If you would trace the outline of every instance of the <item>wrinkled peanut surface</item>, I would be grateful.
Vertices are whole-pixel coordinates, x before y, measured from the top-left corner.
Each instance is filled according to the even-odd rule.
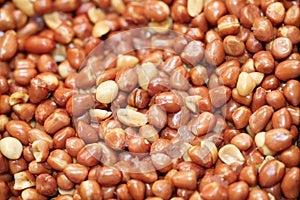
[[[136,200],[151,199],[195,200],[260,199],[265,200],[300,199],[300,151],[299,147],[300,113],[300,29],[300,0],[271,1],[267,0],[97,0],[0,0],[0,199],[53,199],[60,200],[67,199],[84,200],[105,199]]]

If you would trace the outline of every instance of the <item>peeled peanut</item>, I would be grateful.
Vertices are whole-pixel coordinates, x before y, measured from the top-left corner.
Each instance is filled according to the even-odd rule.
[[[238,79],[236,88],[237,88],[238,93],[242,96],[246,96],[250,94],[256,86],[256,82],[253,80],[249,74],[245,72],[241,72]]]
[[[1,140],[0,141],[0,151],[6,158],[11,159],[19,159],[22,153],[23,149],[22,143],[17,139],[13,137],[6,137]]]
[[[146,115],[143,114],[139,112],[135,111],[131,109],[119,109],[117,112],[117,116],[119,121],[124,124],[128,126],[137,127],[145,125],[147,123],[147,119]]]
[[[118,93],[118,86],[116,82],[111,80],[107,80],[109,81],[102,82],[97,88],[96,93],[96,99],[101,103],[107,104],[110,103],[117,97]]]
[[[220,159],[226,164],[229,165],[236,164],[241,165],[245,162],[245,158],[244,157],[240,151],[236,146],[231,144],[227,144],[220,149],[218,154]]]
[[[204,0],[188,0],[187,3],[187,8],[188,14],[192,17],[194,17],[201,13],[202,9],[203,11],[204,4]]]

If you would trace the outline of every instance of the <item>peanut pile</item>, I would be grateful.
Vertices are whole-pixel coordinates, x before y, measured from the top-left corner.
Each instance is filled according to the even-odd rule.
[[[300,0],[81,0],[0,0],[0,200],[34,199],[77,200],[115,199],[122,200],[245,200],[266,200],[299,199],[300,187],[300,151],[299,147],[300,101]]]

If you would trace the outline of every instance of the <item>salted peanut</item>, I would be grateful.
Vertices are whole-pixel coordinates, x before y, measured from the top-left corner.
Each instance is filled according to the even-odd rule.
[[[88,174],[88,168],[85,166],[80,164],[74,163],[69,163],[63,170],[63,172],[66,176],[68,179],[74,183],[80,183],[85,180]]]
[[[26,103],[29,99],[29,95],[23,92],[14,92],[14,93],[10,95],[9,100],[10,107],[11,106],[13,106],[20,103]]]
[[[239,180],[241,181],[245,181],[249,186],[253,186],[257,184],[257,178],[258,180],[257,174],[257,170],[255,166],[253,165],[248,165],[244,167],[243,167],[240,172],[239,176]]]
[[[0,45],[1,49],[0,60],[3,61],[8,60],[13,57],[16,53],[18,49],[17,36],[16,32],[12,30],[9,30],[5,32],[3,36],[0,37]]]
[[[192,119],[189,123],[191,131],[194,135],[199,136],[203,135],[214,129],[214,128],[216,124],[216,118],[212,113],[206,112],[202,112],[198,117],[193,120]]]
[[[228,199],[228,192],[226,188],[218,182],[216,181],[212,181],[207,184],[201,189],[200,190],[200,194],[203,200],[204,199],[215,199],[224,200]]]
[[[59,171],[63,171],[66,167],[68,164],[72,163],[72,159],[70,155],[65,151],[60,149],[58,149],[51,151],[51,152],[48,158],[47,157],[47,162],[50,166],[52,168]]]
[[[100,121],[104,120],[108,118],[112,115],[112,112],[110,111],[105,110],[101,109],[90,109],[89,112],[89,114],[92,119],[96,119]]]
[[[104,166],[102,167],[97,169],[96,173],[96,177],[99,184],[102,186],[108,187],[117,185],[122,179],[122,175],[121,171],[116,168],[112,167]]]
[[[49,28],[53,30],[57,29],[63,22],[60,18],[60,16],[59,12],[55,11],[56,12],[48,13],[44,14],[43,17],[44,21]]]
[[[258,188],[254,188],[249,192],[248,199],[250,200],[254,200],[259,199],[264,200],[268,200],[270,199],[268,193],[262,189]]]
[[[284,19],[285,15],[285,8],[283,3],[279,2],[274,2],[267,6],[265,13],[267,18],[275,25],[282,23]]]
[[[258,149],[262,154],[267,156],[268,155],[275,155],[276,152],[271,150],[265,143],[265,136],[266,132],[260,132],[256,134],[254,140],[256,145]]]
[[[96,93],[96,98],[100,103],[104,103],[106,104],[110,103],[117,97],[118,93],[118,86],[116,82],[111,80],[107,80],[109,81],[102,82],[97,88]]]
[[[144,138],[148,140],[148,141],[152,143],[158,139],[159,137],[158,131],[155,129],[153,125],[152,125],[146,124],[148,125],[141,126],[139,130],[139,134]]]
[[[149,62],[150,63],[143,63],[142,65],[138,66],[137,65],[138,82],[141,88],[145,90],[147,90],[150,82],[153,78],[157,77],[158,73],[158,71],[155,65],[154,64]]]
[[[32,144],[32,148],[33,154],[37,162],[43,162],[48,158],[49,152],[49,147],[47,142],[43,140],[35,140]]]
[[[238,92],[241,96],[246,96],[250,94],[256,86],[256,82],[253,80],[249,74],[245,72],[241,72],[238,79],[236,87]]]
[[[0,131],[1,133],[5,131],[5,127],[9,121],[9,117],[8,119],[7,115],[1,114],[0,117]]]
[[[134,67],[139,63],[139,59],[137,57],[130,55],[119,55],[117,59],[116,66],[117,69],[120,69],[126,67]]]
[[[265,143],[268,148],[273,151],[278,152],[283,150],[287,148],[292,144],[293,140],[293,138],[289,130],[282,128],[275,128],[266,132],[265,137]]]
[[[36,185],[34,176],[27,170],[25,171],[24,171],[14,174],[14,178],[15,182],[13,188],[13,189],[17,190],[21,190],[32,187]]]
[[[242,106],[233,111],[232,115],[232,119],[234,124],[237,129],[241,129],[246,127],[248,124],[249,123],[249,119],[252,113],[250,109],[249,108],[245,106]]]
[[[45,84],[45,86],[44,87],[50,91],[52,91],[56,90],[59,85],[59,81],[56,75],[57,74],[55,74],[51,72],[44,72],[39,74],[35,77],[42,83],[40,84]]]
[[[300,82],[296,80],[293,79],[288,81],[287,82],[283,89],[283,93],[288,102],[294,106],[298,106],[300,103]]]
[[[168,17],[167,19],[161,22],[157,22],[153,21],[148,23],[148,27],[149,27],[157,33],[162,34],[168,33],[168,31],[169,31],[171,27],[173,22],[172,19],[173,18]]]
[[[167,155],[163,153],[154,153],[156,154],[151,154],[151,159],[152,163],[155,168],[156,169],[160,172],[165,173],[172,169],[172,162],[171,158]]]
[[[285,60],[279,63],[276,68],[275,71],[275,76],[279,79],[283,81],[287,81],[290,79],[295,79],[300,76],[300,61],[295,59],[290,59],[292,60]]]
[[[296,145],[291,145],[291,146],[280,153],[278,157],[280,161],[284,163],[286,166],[287,167],[295,167],[299,165],[300,163],[300,151],[299,147],[295,146]]]
[[[83,200],[86,199],[101,199],[102,195],[102,191],[100,185],[94,180],[88,180],[81,182],[81,183],[79,187],[79,192],[80,196]]]
[[[117,198],[121,200],[132,199],[132,197],[129,192],[128,188],[126,184],[120,184],[116,189],[116,194]]]
[[[271,161],[267,161],[261,168],[258,175],[259,184],[263,187],[271,187],[275,185],[280,182],[284,175],[285,171],[285,165],[281,162],[277,160],[269,160]]]
[[[258,86],[262,81],[264,77],[264,74],[260,72],[253,72],[249,73],[249,74],[252,79],[256,84]]]
[[[94,26],[92,32],[92,36],[95,37],[101,37],[106,34],[110,31],[110,27],[108,25],[105,21],[98,21]]]
[[[95,6],[91,7],[89,10],[88,8],[87,14],[91,22],[94,24],[101,20],[103,20],[105,16],[105,13],[99,8],[97,8]]]
[[[30,173],[34,175],[38,175],[43,173],[50,174],[52,173],[52,169],[51,168],[48,164],[47,162],[39,163],[34,160],[32,161],[28,164],[28,169]]]
[[[67,47],[62,44],[56,43],[56,47],[51,53],[52,56],[55,62],[61,62],[58,66],[58,71],[62,78],[66,78],[67,74],[72,73],[69,71],[75,72],[75,69],[71,67],[67,59]],[[63,68],[68,67],[65,69]],[[65,76],[62,76],[63,75]]]
[[[249,123],[250,128],[253,133],[257,133],[263,130],[266,126],[271,118],[271,117],[274,112],[274,110],[271,106],[265,105],[259,108],[250,116]]]
[[[124,124],[124,125],[129,126],[137,127],[145,125],[147,122],[148,121],[146,115],[143,114],[139,112],[135,111],[131,109],[119,109],[117,112],[117,116],[119,121]]]
[[[188,0],[187,3],[187,10],[188,14],[192,17],[194,17],[200,14],[203,9],[204,5],[204,1],[202,0]]]
[[[139,200],[143,200],[145,195],[146,189],[145,184],[141,181],[133,179],[132,179],[128,181],[127,182],[127,186],[130,194],[133,198],[134,199]]]
[[[185,189],[194,190],[196,188],[197,182],[196,172],[192,170],[187,170],[189,171],[179,171],[175,173],[172,177],[172,181],[173,183],[176,187]]]
[[[120,14],[122,14],[125,10],[125,5],[123,1],[121,0],[111,0],[110,3],[113,9]]]
[[[12,1],[16,7],[22,11],[28,16],[33,16],[35,13],[34,9],[33,4],[30,0],[14,0]]]
[[[34,128],[28,131],[28,140],[31,144],[32,143],[36,140],[41,140],[46,141],[50,149],[54,148],[53,147],[53,140],[51,136],[44,131],[40,130],[36,128]]]
[[[126,136],[126,135],[125,131],[121,128],[115,128],[110,131],[104,136],[104,140],[107,145],[113,149],[117,150],[121,150],[125,148]]]
[[[36,105],[35,105],[31,103],[20,103],[22,104],[17,104],[12,107],[12,109],[16,115],[17,115],[19,119],[24,121],[29,122],[33,117],[36,109]]]
[[[253,140],[253,139],[250,135],[245,133],[242,133],[237,135],[232,138],[231,143],[232,144],[236,146],[242,151],[244,151],[248,149],[252,146]]]
[[[44,128],[47,133],[52,134],[58,131],[64,127],[70,124],[70,120],[69,116],[65,110],[60,109],[56,109],[52,114],[47,117],[44,123]]]
[[[245,162],[245,158],[244,157],[240,151],[235,145],[231,144],[227,144],[220,149],[218,153],[219,157],[225,164],[230,165],[241,165]]]
[[[197,164],[201,166],[209,168],[216,162],[218,155],[218,150],[216,146],[213,142],[208,142],[210,141],[203,140],[202,142],[201,140],[200,146],[194,146],[190,148],[189,147],[188,154],[189,156],[192,161]]]
[[[24,190],[23,190],[21,194],[21,198],[24,200],[37,199],[43,200],[47,200],[48,198],[43,195],[38,193],[36,189],[32,188],[28,188]]]
[[[78,152],[76,157],[77,161],[77,163],[81,164],[85,166],[93,166],[97,165],[102,155],[103,148],[102,147],[100,143],[91,143],[93,144],[88,144],[82,147],[81,148]],[[75,145],[72,149],[74,150],[76,147]],[[75,154],[74,151],[73,153]],[[110,155],[112,154],[107,154]]]
[[[19,159],[23,151],[23,147],[21,142],[17,139],[13,137],[6,137],[0,140],[0,151],[6,158],[11,159]]]
[[[187,108],[191,111],[195,113],[199,112],[198,108],[198,104],[197,106],[199,100],[200,100],[203,98],[199,95],[194,95],[192,96],[187,96],[185,99],[185,104]]]
[[[168,17],[170,13],[170,9],[166,2],[154,0],[150,0],[152,1],[146,1],[145,5],[144,6],[144,15],[149,19],[152,21],[159,22],[163,21]]]
[[[151,190],[154,195],[163,199],[170,199],[172,195],[173,189],[172,183],[166,180],[159,180],[155,182],[154,182],[151,188]]]
[[[289,169],[289,170],[285,175],[282,180],[281,185],[281,189],[285,197],[291,199],[298,198],[300,193],[299,185],[300,179],[300,171],[299,167],[293,167]]]
[[[52,175],[46,174],[41,174],[37,176],[36,181],[36,188],[37,192],[43,195],[48,196],[54,196],[57,192],[57,184],[56,180]]]

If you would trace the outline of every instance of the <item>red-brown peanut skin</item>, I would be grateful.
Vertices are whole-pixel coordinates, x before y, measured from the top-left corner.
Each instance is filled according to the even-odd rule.
[[[47,160],[47,163],[54,169],[59,171],[63,171],[66,167],[68,164],[72,163],[72,159],[70,155],[66,152],[65,151],[60,149],[52,150]]]
[[[300,82],[296,80],[293,79],[288,81],[283,89],[283,93],[288,102],[294,106],[299,106],[300,100]]]
[[[212,130],[213,130],[216,125],[216,117],[212,114],[208,112],[204,112],[200,114],[195,120],[191,120],[188,126],[190,126],[190,128],[193,134],[197,136],[200,136],[205,134]]]
[[[55,43],[53,40],[39,36],[32,36],[28,38],[25,43],[25,50],[26,50],[31,53],[35,53],[39,54],[44,53],[50,53],[55,47]]]
[[[295,199],[299,197],[300,189],[299,184],[300,186],[300,171],[299,167],[293,167],[289,169],[289,170],[285,175],[282,180],[281,184],[281,188],[283,193],[286,198],[292,199],[296,198]]]
[[[102,167],[97,169],[96,174],[97,179],[98,183],[102,186],[108,187],[117,185],[122,179],[122,173],[118,169],[113,167],[104,166]]]
[[[248,184],[244,181],[237,181],[239,182],[232,183],[228,188],[228,194],[229,200],[245,200],[247,198],[249,190],[249,188]]]
[[[295,167],[299,165],[300,163],[300,150],[298,146],[292,145],[291,146],[280,153],[278,157],[280,161],[284,163],[287,167]]]
[[[89,144],[85,146],[78,152],[77,157],[77,162],[81,164],[89,167],[97,165],[101,157],[102,153],[102,147],[95,143],[91,144]]]
[[[127,182],[127,186],[130,194],[133,198],[134,199],[139,200],[143,200],[145,195],[146,189],[145,184],[141,181],[132,179],[128,181]]]
[[[92,180],[88,180],[81,182],[79,188],[79,193],[82,200],[101,200],[102,198],[102,191],[100,185],[96,182],[98,181]]]
[[[264,105],[266,106],[263,106],[258,109],[250,116],[249,121],[250,128],[253,133],[257,133],[263,130],[266,126],[274,111],[272,107],[270,106]]]
[[[44,123],[44,128],[47,133],[52,134],[64,127],[70,124],[70,120],[69,116],[65,110],[60,109],[56,109],[54,112],[47,117]]]
[[[196,187],[197,179],[197,175],[195,171],[191,170],[187,171],[180,171],[175,174],[172,177],[172,181],[173,183],[176,187],[190,190],[194,190]]]
[[[80,164],[74,163],[70,163],[65,167],[63,171],[65,175],[66,175],[68,179],[74,183],[76,183],[78,184],[85,180],[88,174],[88,168],[85,166]]]
[[[268,196],[267,192],[259,188],[253,188],[249,193],[248,200],[269,200],[269,196]]]
[[[9,188],[9,187],[7,183],[4,181],[0,181],[0,189],[1,187],[0,194],[2,199],[7,199],[9,196],[9,191],[10,193]]]
[[[282,108],[274,113],[272,117],[272,127],[275,128],[281,128],[290,129],[290,128],[292,124],[292,118],[287,108]]]
[[[265,137],[265,143],[268,148],[273,151],[278,152],[283,150],[287,148],[292,144],[293,138],[291,134],[287,129],[281,128],[275,128],[266,132]]]
[[[12,30],[7,30],[1,38],[0,36],[0,47],[1,51],[0,56],[0,60],[3,61],[8,60],[13,57],[16,53],[18,49],[17,38],[16,32]]]
[[[10,135],[11,136],[16,138],[24,145],[28,145],[28,132],[31,128],[30,125],[23,121],[19,120],[11,120],[7,123],[6,128],[6,129]]]
[[[280,182],[284,175],[285,171],[285,165],[281,162],[277,160],[270,160],[272,161],[267,161],[262,167],[258,175],[259,183],[262,187],[271,187],[275,185]]]
[[[280,62],[277,66],[275,70],[275,76],[279,79],[283,81],[286,81],[290,79],[295,79],[299,77],[300,75],[300,61],[298,60],[293,59],[291,60],[287,60]]]
[[[66,127],[62,129],[54,134],[53,139],[53,146],[56,150],[57,149],[65,148],[66,140],[71,137],[74,137],[75,135],[75,130],[71,127]]]
[[[215,181],[213,181],[207,184],[201,189],[200,190],[200,194],[203,199],[208,200],[213,200],[215,199],[224,200],[228,199],[228,191],[224,186],[219,183]]]
[[[48,174],[41,174],[37,176],[36,181],[36,186],[37,192],[43,195],[50,196],[54,196],[57,192],[57,185],[56,181],[54,177]]]
[[[248,124],[249,123],[249,119],[252,113],[250,109],[248,107],[242,106],[233,111],[232,115],[232,119],[236,128],[239,129],[245,128]]]
[[[155,182],[154,182],[151,188],[152,193],[156,196],[165,199],[170,199],[172,195],[173,190],[173,186],[171,182],[167,180],[159,180]]]
[[[163,107],[166,111],[167,112],[173,113],[174,112],[178,112],[181,108],[181,103],[177,96],[172,92],[165,92],[158,94],[155,99],[155,103]]]

